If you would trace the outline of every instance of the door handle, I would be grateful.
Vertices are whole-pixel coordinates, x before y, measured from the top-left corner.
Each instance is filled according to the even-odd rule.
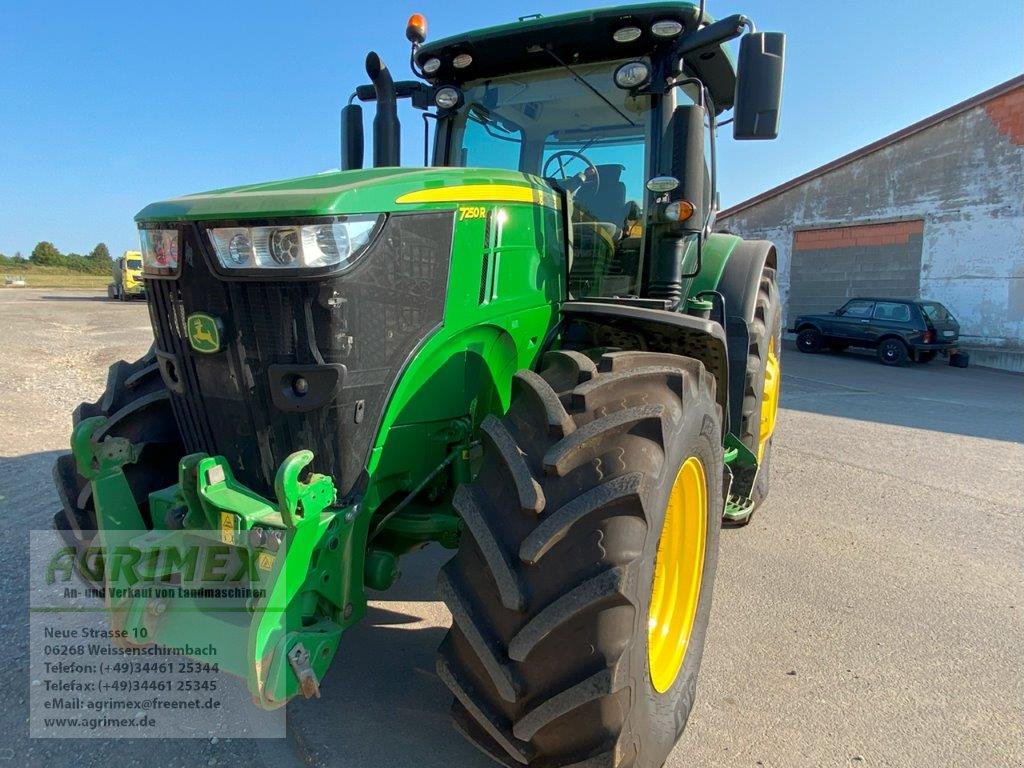
[[[859,322],[863,323],[867,323],[870,321],[867,319],[863,319]]]

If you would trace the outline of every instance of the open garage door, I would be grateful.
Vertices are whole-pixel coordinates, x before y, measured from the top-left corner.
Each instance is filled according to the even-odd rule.
[[[911,220],[889,223],[802,230],[795,231],[790,273],[790,284],[787,317],[792,318],[800,314],[827,312],[841,305],[849,298],[861,295],[883,297],[918,298],[921,266],[923,220]]]

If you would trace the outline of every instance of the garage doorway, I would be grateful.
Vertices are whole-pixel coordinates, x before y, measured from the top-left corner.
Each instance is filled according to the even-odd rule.
[[[919,298],[923,226],[923,220],[905,220],[897,222],[801,230],[795,230],[790,273],[790,284],[787,317],[792,318],[800,314],[828,312],[840,306],[848,299],[857,296],[904,298]]]

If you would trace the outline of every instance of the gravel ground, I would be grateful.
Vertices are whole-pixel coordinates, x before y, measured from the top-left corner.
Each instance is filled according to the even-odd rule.
[[[696,705],[689,727],[667,764],[710,768],[742,766],[956,766],[993,768],[1024,765],[1024,535],[1024,377],[980,369],[957,370],[940,363],[889,370],[864,354],[802,356],[787,348],[771,498],[749,528],[724,531],[712,621]],[[483,768],[490,764],[453,732],[447,722],[448,696],[433,673],[433,652],[450,618],[433,596],[434,573],[445,554],[434,548],[403,563],[403,581],[373,604],[366,620],[347,635],[324,685],[324,699],[289,707],[290,739],[258,740],[29,740],[28,733],[27,531],[47,527],[58,502],[49,475],[53,459],[66,448],[73,406],[100,396],[110,362],[140,356],[152,340],[145,307],[104,301],[98,293],[0,289],[0,531],[10,557],[0,560],[5,598],[0,605],[0,631],[9,659],[0,680],[1,763],[35,766],[395,766]]]

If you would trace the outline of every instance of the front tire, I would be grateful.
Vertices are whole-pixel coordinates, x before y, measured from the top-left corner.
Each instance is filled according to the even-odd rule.
[[[108,420],[107,427],[96,435],[101,439],[107,436],[125,437],[144,446],[138,461],[124,466],[124,473],[144,519],[148,519],[148,493],[167,487],[177,482],[177,461],[184,453],[178,428],[173,415],[169,393],[160,374],[153,350],[133,363],[118,361],[109,368],[106,391],[96,403],[81,403],[73,412],[72,423],[76,427],[83,419],[95,416],[105,416]],[[61,533],[67,544],[82,552],[91,545],[97,528],[97,521],[90,482],[78,474],[74,458],[70,453],[59,456],[53,467],[53,477],[62,506],[54,517],[54,526]]]
[[[454,694],[453,715],[456,727],[483,751],[504,765],[660,768],[680,735],[691,710],[709,616],[723,506],[721,412],[715,400],[715,380],[697,360],[659,353],[623,352],[603,355],[598,366],[578,352],[553,352],[540,375],[526,370],[515,375],[512,405],[504,418],[487,417],[482,425],[485,448],[482,468],[474,483],[458,488],[454,502],[465,524],[459,552],[442,568],[438,587],[455,620],[439,649],[438,674]],[[666,600],[665,583],[681,587]],[[665,535],[676,544],[658,551]],[[649,618],[658,629],[649,635]]]

